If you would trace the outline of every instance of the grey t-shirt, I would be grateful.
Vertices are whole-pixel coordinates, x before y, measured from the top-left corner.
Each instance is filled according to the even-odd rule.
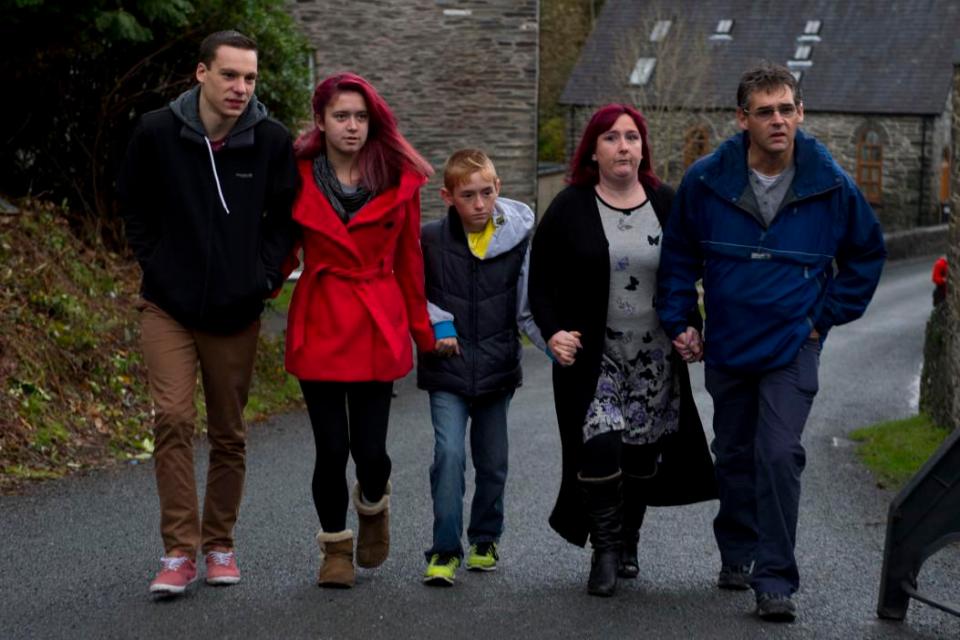
[[[775,176],[766,176],[753,169],[749,169],[749,182],[765,223],[768,227],[775,217],[793,181],[795,174],[795,165],[791,164],[786,170]]]

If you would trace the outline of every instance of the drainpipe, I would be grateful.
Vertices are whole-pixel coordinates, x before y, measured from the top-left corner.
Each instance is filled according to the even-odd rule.
[[[926,192],[929,187],[926,181],[927,177],[928,160],[927,155],[927,137],[929,116],[922,116],[921,148],[920,149],[920,168],[918,202],[918,206],[916,223],[916,227],[923,226],[925,198]]]

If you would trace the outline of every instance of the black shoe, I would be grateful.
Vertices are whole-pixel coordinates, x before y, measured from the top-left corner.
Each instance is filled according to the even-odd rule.
[[[618,577],[625,579],[636,579],[639,573],[637,554],[635,550],[621,549],[617,572]]]
[[[752,570],[752,564],[746,564],[744,565],[723,565],[719,573],[717,584],[719,588],[727,590],[745,591],[750,589],[750,585]]]
[[[587,588],[588,593],[595,596],[608,597],[614,595],[617,584],[617,571],[619,560],[617,550],[595,550],[592,555],[591,568]]]
[[[795,621],[796,617],[796,607],[789,595],[776,593],[760,593],[757,597],[757,602],[756,613],[763,620],[773,622],[785,622],[790,623]]]
[[[617,572],[618,577],[626,579],[634,579],[639,575],[639,570],[637,553],[638,535],[630,535],[625,533],[622,538],[619,556],[619,560]]]

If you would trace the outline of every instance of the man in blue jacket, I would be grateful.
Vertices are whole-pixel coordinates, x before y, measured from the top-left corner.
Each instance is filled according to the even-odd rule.
[[[721,505],[713,526],[723,562],[717,584],[720,588],[756,591],[758,615],[764,620],[793,622],[797,611],[791,597],[800,583],[794,552],[801,476],[806,457],[800,438],[817,389],[820,349],[830,329],[862,315],[878,283],[886,253],[879,223],[860,191],[821,143],[797,130],[804,117],[799,86],[786,67],[763,64],[742,75],[737,94],[737,120],[742,131],[692,166],[682,181],[665,235],[660,266],[657,307],[663,326],[686,361],[705,360],[706,387],[715,402],[713,443]],[[698,331],[687,324],[688,313],[697,303],[696,281],[702,277],[706,317],[703,343]]]

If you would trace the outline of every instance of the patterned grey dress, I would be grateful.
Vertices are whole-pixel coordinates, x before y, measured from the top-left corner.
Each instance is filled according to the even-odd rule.
[[[599,434],[620,431],[624,443],[634,445],[648,444],[679,428],[679,394],[672,393],[673,373],[670,358],[672,344],[660,325],[654,306],[662,230],[649,200],[629,211],[614,208],[598,197],[597,201],[604,232],[608,241],[611,264],[607,327],[600,374],[593,400],[587,412],[583,429],[584,442]]]

